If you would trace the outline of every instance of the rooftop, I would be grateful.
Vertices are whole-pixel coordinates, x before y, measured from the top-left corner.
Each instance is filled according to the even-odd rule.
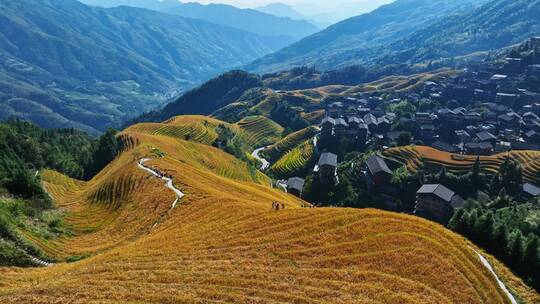
[[[287,188],[289,189],[293,189],[297,190],[301,192],[302,191],[305,184],[305,180],[301,178],[297,177],[292,177],[294,178],[289,178],[287,182]]]
[[[455,195],[455,192],[440,184],[424,184],[417,192],[417,194],[432,194],[440,198],[446,202],[450,203]]]
[[[535,196],[540,196],[540,188],[530,183],[525,183],[522,188],[524,192],[532,196],[537,197]]]
[[[337,165],[337,155],[332,153],[323,153],[320,157],[318,164],[320,168],[320,166],[322,166],[326,165],[336,167]]]
[[[372,175],[383,172],[386,173],[391,174],[393,173],[389,168],[384,159],[378,156],[371,156],[366,162],[368,169]]]

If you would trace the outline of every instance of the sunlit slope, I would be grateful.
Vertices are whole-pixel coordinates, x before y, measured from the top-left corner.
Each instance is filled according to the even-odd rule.
[[[1,270],[0,301],[44,303],[87,303],[92,300],[101,303],[216,303],[423,303],[508,303],[492,277],[480,264],[473,252],[461,238],[437,225],[412,217],[370,210],[366,211],[343,209],[296,209],[274,212],[267,208],[254,208],[246,196],[235,198],[225,196],[219,199],[214,197],[190,199],[176,210],[169,220],[149,235],[130,244],[74,264],[56,266],[51,268],[22,271],[14,269]]]
[[[414,171],[418,169],[423,164],[441,166],[445,166],[448,171],[462,173],[469,171],[476,161],[477,156],[467,155],[458,155],[437,150],[430,147],[420,146],[408,146],[406,147],[391,148],[383,152],[385,156],[403,163],[410,169]],[[502,163],[508,158],[516,160],[520,162],[523,168],[523,176],[525,180],[537,183],[540,182],[539,174],[540,170],[540,152],[536,151],[510,151],[512,152],[503,153],[491,156],[480,156],[481,169],[490,172],[496,172]]]
[[[245,164],[232,156],[210,146],[181,140],[173,140],[165,136],[152,136],[140,133],[126,133],[135,138],[140,143],[138,147],[124,153],[107,167],[91,181],[86,183],[73,180],[54,172],[48,171],[43,174],[44,184],[60,209],[66,211],[64,223],[76,235],[55,240],[45,241],[36,237],[28,236],[38,243],[48,255],[61,259],[93,253],[114,247],[150,232],[155,225],[168,218],[175,197],[174,193],[164,187],[164,181],[152,177],[146,172],[137,167],[137,160],[144,157],[155,158],[148,162],[148,166],[154,166],[174,177],[174,183],[191,198],[204,197],[211,191],[218,191],[220,197],[228,189],[234,192],[243,193],[246,187],[251,191],[256,187],[270,184],[269,179],[259,172],[251,169]],[[285,195],[281,193],[269,194],[261,192],[267,199],[258,198],[263,201]],[[165,154],[165,158],[156,158],[154,148]]]
[[[247,133],[247,142],[254,147],[260,147],[264,145],[272,144],[280,140],[281,136],[283,132],[284,128],[272,120],[263,116],[251,116],[243,119],[236,124]]]
[[[44,173],[45,185],[59,207],[66,211],[65,221],[74,230],[74,236],[42,244],[50,254],[60,258],[91,253],[90,257],[78,262],[37,269],[0,268],[0,303],[508,303],[493,277],[482,265],[467,241],[439,225],[415,217],[379,211],[335,208],[321,209],[300,208],[302,202],[293,196],[270,188],[270,180],[260,173],[250,171],[247,165],[228,154],[209,146],[171,137],[127,130],[122,135],[132,137],[136,145],[123,153],[90,182],[78,182],[53,172]],[[137,167],[136,160],[145,157],[153,158],[146,164],[174,176],[174,184],[186,194],[177,207],[171,208],[175,197],[162,181]],[[286,209],[278,211],[270,210],[273,201],[284,203]],[[521,282],[508,273],[508,277],[524,288]]]

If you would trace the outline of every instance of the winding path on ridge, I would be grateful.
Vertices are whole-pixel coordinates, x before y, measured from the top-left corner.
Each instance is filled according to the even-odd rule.
[[[483,266],[488,269],[489,272],[493,275],[502,291],[504,292],[512,304],[518,304],[517,300],[515,298],[510,292],[503,282],[500,279],[487,259],[477,251],[471,248],[478,256]]]
[[[259,153],[264,150],[271,146],[271,145],[263,147],[257,149],[253,151],[252,156],[256,159],[262,163],[260,169],[261,171],[265,171],[266,170],[270,167],[270,163],[265,159],[261,157],[260,157]]]
[[[176,196],[176,198],[172,205],[171,209],[174,209],[180,200],[181,198],[185,196],[185,194],[175,187],[173,183],[173,179],[170,178],[162,175],[155,171],[143,165],[146,161],[150,160],[149,158],[145,158],[140,160],[137,162],[139,168],[153,175],[154,176],[166,181],[166,182],[165,186],[174,192]]]

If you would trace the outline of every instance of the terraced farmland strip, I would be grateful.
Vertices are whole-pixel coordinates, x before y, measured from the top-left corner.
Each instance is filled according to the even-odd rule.
[[[467,155],[457,155],[441,151],[429,147],[419,146],[410,146],[406,147],[400,147],[388,149],[383,153],[385,157],[395,160],[404,164],[411,170],[416,171],[424,163],[437,166],[445,166],[450,172],[463,173],[469,172],[476,161],[477,156]],[[538,184],[540,183],[540,151],[512,151],[507,153],[503,153],[491,156],[481,156],[480,159],[482,170],[492,173],[497,171],[506,158],[515,159],[521,163],[523,170],[523,176],[526,181]]]
[[[242,120],[236,124],[247,134],[247,142],[249,146],[256,147],[261,147],[271,143],[275,143],[280,139],[284,129],[281,126],[270,119],[262,116],[253,116],[242,119]]]
[[[313,143],[310,139],[299,146],[288,152],[275,163],[271,168],[272,172],[273,172],[279,176],[287,176],[296,172],[306,167],[311,159],[313,155],[314,151]]]

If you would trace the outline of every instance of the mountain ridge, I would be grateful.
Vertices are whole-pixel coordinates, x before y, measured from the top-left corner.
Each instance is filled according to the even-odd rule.
[[[394,43],[399,46],[398,42],[417,31],[428,27],[439,19],[471,9],[487,1],[473,1],[469,0],[457,1],[440,0],[436,1],[416,0],[399,0],[390,4],[384,5],[369,13],[347,19],[311,36],[305,38],[277,52],[268,55],[245,66],[247,70],[255,72],[273,72],[281,70],[285,67],[309,65],[322,69],[333,68],[356,64],[373,64],[376,60],[385,56],[384,45]]]
[[[3,89],[0,99],[0,118],[5,119],[12,115],[32,120],[46,127],[78,127],[95,135],[124,120],[156,107],[172,97],[196,84],[224,71],[279,48],[287,42],[280,38],[263,37],[236,29],[223,27],[205,21],[185,18],[144,9],[124,7],[109,9],[90,7],[72,0],[50,0],[39,2],[32,0],[2,2],[0,38],[0,85]],[[19,106],[27,105],[24,112]]]
[[[298,20],[266,13],[260,11],[255,9],[242,9],[230,5],[214,3],[206,4],[202,4],[195,2],[182,3],[178,1],[159,1],[123,0],[83,0],[84,4],[97,5],[105,7],[113,7],[121,5],[127,6],[140,7],[189,18],[204,20],[218,25],[230,27],[250,32],[258,35],[265,36],[281,37],[292,42],[319,31],[316,26],[302,19]]]

